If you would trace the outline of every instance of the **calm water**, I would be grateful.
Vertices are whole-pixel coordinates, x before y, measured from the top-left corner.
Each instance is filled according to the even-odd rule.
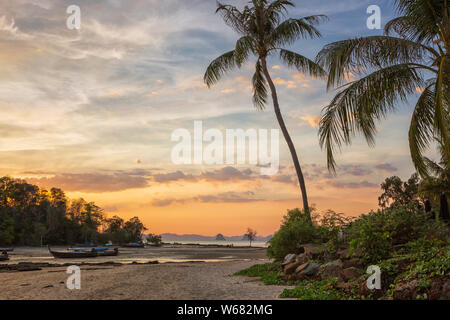
[[[209,245],[220,245],[224,246],[228,245],[232,245],[236,247],[248,247],[249,245],[249,241],[165,241],[164,243],[172,244],[177,243],[186,245],[187,244]],[[255,241],[253,242],[252,243],[252,247],[266,247],[269,245],[265,242],[259,241]]]

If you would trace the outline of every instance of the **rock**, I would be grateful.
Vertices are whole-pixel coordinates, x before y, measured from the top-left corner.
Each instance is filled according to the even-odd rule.
[[[309,263],[305,263],[301,265],[296,268],[295,273],[297,274],[304,270],[304,269],[308,267]]]
[[[351,279],[359,277],[361,273],[360,269],[353,267],[348,267],[350,268],[343,269],[342,272],[344,280],[347,281]]]
[[[308,263],[308,265],[301,271],[297,274],[300,278],[303,278],[305,276],[310,277],[314,276],[318,273],[320,266],[320,264],[314,263]]]
[[[302,263],[303,264],[309,261],[308,257],[304,254],[299,254],[298,256],[297,254],[295,261],[298,262]]]
[[[309,259],[311,259],[315,260],[323,258],[324,254],[327,250],[327,248],[325,245],[317,244],[303,244],[298,249],[300,253],[304,253]]]
[[[296,262],[294,262],[289,264],[284,267],[284,274],[287,275],[293,274],[297,268],[302,263]]]
[[[334,260],[336,261],[329,262],[320,266],[319,273],[321,279],[323,280],[331,278],[336,278],[342,280],[343,278],[342,270],[343,264],[341,260]]]
[[[417,287],[420,283],[420,280],[415,279],[413,280],[405,283],[401,283],[396,286],[393,293],[393,296],[395,300],[412,300],[416,299],[417,294],[416,296]]]
[[[346,269],[351,267],[358,268],[362,268],[364,264],[363,260],[362,259],[352,258],[354,259],[344,260],[343,261],[343,268]]]
[[[286,255],[283,261],[282,266],[282,267],[286,265],[290,264],[296,261],[296,255],[294,254],[290,254]]]

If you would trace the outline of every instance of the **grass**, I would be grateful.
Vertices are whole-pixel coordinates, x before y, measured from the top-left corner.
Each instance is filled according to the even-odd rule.
[[[267,263],[265,264],[260,264],[254,265],[248,268],[235,273],[236,276],[258,277],[265,285],[289,285],[296,283],[292,281],[285,281],[283,278],[283,274],[280,265],[277,263]]]

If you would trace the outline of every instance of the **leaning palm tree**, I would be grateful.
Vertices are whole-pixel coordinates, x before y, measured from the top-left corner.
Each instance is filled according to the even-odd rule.
[[[421,93],[413,110],[409,133],[409,146],[412,160],[418,172],[423,176],[427,176],[427,168],[423,155],[436,135],[442,142],[446,158],[450,160],[449,116],[450,96],[450,29],[448,0],[395,0],[396,7],[401,16],[390,21],[385,27],[385,34],[381,36],[371,36],[336,42],[325,46],[316,58],[316,62],[329,71],[328,88],[339,86],[339,92],[325,109],[320,124],[319,135],[321,147],[326,149],[329,170],[335,171],[334,151],[344,144],[349,145],[353,136],[358,133],[363,134],[369,145],[373,145],[376,131],[376,122],[386,117],[388,113],[396,110],[400,101],[406,102],[417,92]],[[348,75],[352,73],[360,78],[349,83]]]
[[[306,73],[314,77],[326,77],[325,71],[317,64],[311,60],[301,55],[281,47],[292,44],[300,38],[313,38],[322,36],[316,27],[326,17],[322,15],[309,16],[298,19],[287,18],[288,7],[296,7],[291,1],[283,0],[272,1],[264,0],[251,0],[244,9],[240,10],[234,6],[218,3],[217,13],[221,14],[226,24],[235,30],[241,37],[237,40],[235,49],[224,54],[213,61],[208,67],[204,76],[205,83],[210,87],[219,81],[223,74],[235,68],[240,68],[248,59],[252,55],[256,57],[255,73],[252,80],[253,92],[253,102],[255,107],[260,110],[264,109],[267,102],[268,94],[267,83],[271,92],[276,117],[291,154],[298,179],[303,202],[304,211],[309,215],[310,212],[304,178],[294,145],[287,129],[280,110],[276,88],[268,70],[267,57],[278,53],[280,58],[287,66],[296,68],[299,72]]]

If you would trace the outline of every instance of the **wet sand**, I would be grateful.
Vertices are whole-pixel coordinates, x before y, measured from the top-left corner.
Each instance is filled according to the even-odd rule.
[[[81,266],[81,290],[70,290],[66,288],[66,281],[69,276],[66,272],[66,267],[43,268],[37,271],[19,272],[0,272],[0,282],[2,286],[0,293],[0,299],[65,299],[107,299],[120,300],[125,299],[142,300],[165,299],[186,299],[190,300],[201,299],[235,300],[244,299],[276,299],[285,287],[279,286],[266,286],[252,278],[233,276],[234,273],[255,264],[268,262],[264,249],[246,248],[194,248],[184,247],[172,247],[136,249],[122,249],[118,257],[83,259],[91,265]],[[43,256],[43,250],[32,248],[20,248],[15,250],[10,263],[17,263],[25,258],[30,262],[48,262],[54,264],[72,263],[66,260]],[[123,263],[115,266],[95,265],[107,261]],[[204,263],[194,262],[166,263],[172,261],[209,261]],[[162,260],[160,264],[143,264],[147,261]]]

